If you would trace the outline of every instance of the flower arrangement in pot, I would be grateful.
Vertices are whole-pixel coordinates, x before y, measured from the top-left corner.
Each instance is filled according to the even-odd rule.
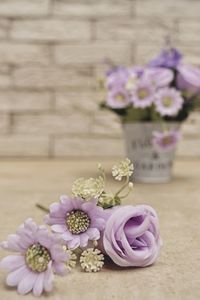
[[[186,120],[192,110],[198,108],[200,96],[200,69],[183,63],[183,56],[176,48],[168,47],[162,50],[160,54],[144,66],[133,66],[128,68],[120,66],[113,66],[107,71],[105,79],[101,87],[106,93],[106,100],[100,106],[106,108],[117,114],[121,120],[124,132],[128,157],[134,162],[135,170],[135,180],[143,182],[168,182],[171,178],[172,168],[176,146],[180,138],[180,126],[182,122]]]

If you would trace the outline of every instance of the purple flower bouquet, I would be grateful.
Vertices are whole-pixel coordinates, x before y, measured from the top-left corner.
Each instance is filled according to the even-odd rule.
[[[184,64],[182,55],[177,49],[169,48],[162,50],[160,54],[151,61],[146,66],[136,66],[128,68],[120,66],[113,67],[108,71],[101,87],[107,95],[106,99],[101,106],[114,112],[120,117],[124,130],[126,140],[128,156],[135,164],[135,179],[139,181],[154,182],[164,182],[170,180],[171,176],[171,169],[173,161],[176,144],[180,137],[180,124],[189,117],[190,112],[199,107],[200,99],[200,69],[192,66]]]
[[[25,295],[32,292],[34,296],[39,296],[44,292],[50,292],[53,287],[53,283],[55,275],[66,276],[79,261],[82,270],[89,272],[97,272],[101,270],[104,264],[104,257],[108,256],[117,265],[121,267],[145,267],[155,263],[159,255],[162,242],[160,237],[158,216],[153,208],[147,205],[120,205],[122,200],[127,197],[132,189],[133,185],[130,181],[130,177],[133,172],[133,166],[129,159],[127,159],[112,167],[112,176],[118,181],[123,181],[119,189],[114,193],[107,192],[105,188],[106,177],[105,172],[100,164],[98,167],[100,173],[97,178],[90,178],[88,179],[80,178],[74,182],[71,196],[60,196],[60,202],[51,204],[49,209],[38,204],[37,206],[48,213],[45,217],[44,222],[51,227],[37,225],[33,220],[29,218],[17,229],[16,233],[8,236],[6,241],[0,243],[0,248],[14,253],[3,258],[0,263],[1,268],[7,270],[8,274],[6,280],[6,284],[11,287],[16,287],[19,294]]]

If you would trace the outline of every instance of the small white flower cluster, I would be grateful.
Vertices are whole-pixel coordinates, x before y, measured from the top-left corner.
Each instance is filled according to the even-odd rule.
[[[88,248],[82,252],[80,259],[80,263],[82,268],[85,272],[97,272],[101,270],[104,264],[104,255],[98,249]]]
[[[81,178],[77,179],[74,183],[72,187],[72,192],[74,196],[83,198],[84,199],[89,201],[89,200],[93,198],[97,198],[101,195],[104,190],[105,182],[103,177],[101,176],[97,177],[99,178],[88,178],[90,179]]]
[[[132,163],[131,162],[127,157],[124,161],[122,161],[118,164],[113,166],[112,170],[112,174],[115,179],[121,181],[123,177],[130,177],[133,173],[134,168]]]

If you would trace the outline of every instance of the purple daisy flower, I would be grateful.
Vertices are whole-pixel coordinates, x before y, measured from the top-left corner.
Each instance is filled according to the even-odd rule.
[[[151,67],[163,67],[172,68],[176,68],[180,62],[182,58],[182,55],[177,49],[173,48],[168,48],[170,49],[163,49],[159,55],[154,58],[154,59],[150,61],[148,65]]]
[[[54,234],[49,234],[48,229],[43,226],[39,226],[31,219],[27,219],[18,229],[16,233],[9,235],[7,241],[1,242],[1,248],[12,251],[17,252],[17,255],[10,255],[2,259],[0,264],[1,268],[8,270],[9,273],[6,281],[7,285],[14,287],[17,286],[18,293],[22,294],[26,294],[32,291],[35,296],[40,296],[43,291],[50,291],[52,288],[52,284],[54,277],[53,271],[54,272],[60,275],[64,275],[67,270],[66,265],[66,261],[69,260],[68,254],[63,250],[63,241]]]
[[[155,131],[153,132],[153,136],[152,143],[158,150],[162,150],[166,151],[174,149],[178,141],[180,140],[181,136],[180,132],[177,130],[170,130],[168,131],[161,132]]]
[[[108,94],[107,103],[108,107],[115,108],[113,109],[118,109],[127,107],[130,103],[130,98],[128,92],[124,88],[120,87],[116,87],[111,90],[109,90]]]
[[[135,88],[131,93],[131,102],[132,102],[134,107],[137,108],[143,108],[151,106],[154,100],[154,96],[155,90],[154,86],[147,81],[141,80],[143,81],[139,81]]]
[[[173,116],[177,115],[177,114],[182,107],[183,105],[184,100],[183,99],[181,96],[180,92],[173,88],[164,87],[166,88],[159,89],[156,94],[155,97],[156,101],[155,99],[156,111],[158,112],[162,115],[160,116]]]
[[[157,67],[153,68],[147,68],[144,73],[143,78],[150,81],[151,82],[157,87],[159,88],[162,87],[169,85],[172,80],[173,80],[174,76],[173,72],[169,69]]]
[[[112,89],[118,87],[122,87],[126,84],[129,74],[128,70],[126,68],[122,67],[117,67],[108,73],[107,76],[106,85],[108,89]]]
[[[86,247],[89,240],[98,240],[100,237],[100,232],[104,229],[105,225],[104,214],[103,209],[97,205],[97,199],[87,202],[80,198],[71,198],[67,196],[61,196],[60,203],[55,203],[51,204],[50,209],[50,213],[46,217],[46,223],[51,225],[51,229],[55,232],[60,234],[61,238],[65,241],[69,249],[74,249],[78,247]]]

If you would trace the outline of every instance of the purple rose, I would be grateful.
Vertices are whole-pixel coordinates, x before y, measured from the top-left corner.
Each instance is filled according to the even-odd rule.
[[[129,74],[128,70],[126,68],[122,67],[117,67],[111,70],[107,73],[106,81],[106,85],[108,89],[111,89],[119,87],[124,87],[125,83],[126,84]]]
[[[177,82],[177,86],[179,89],[187,91],[190,95],[194,95],[200,93],[200,69],[192,66],[190,65],[181,65],[178,67]]]
[[[144,73],[143,76],[144,79],[148,80],[153,83],[156,87],[162,87],[166,86],[170,84],[174,77],[174,76],[173,72],[169,69],[165,68],[156,67],[154,68],[147,68]]]
[[[150,61],[148,65],[151,67],[163,67],[172,68],[176,68],[180,62],[182,58],[182,54],[176,49],[175,48],[172,48],[168,49],[163,49],[159,55],[154,58],[154,59]]]
[[[123,267],[127,267],[131,266],[138,267],[144,267],[153,264],[156,260],[160,251],[161,241],[159,231],[159,224],[157,215],[154,209],[146,205],[132,206],[129,205],[125,206],[119,206],[119,208],[113,211],[106,224],[103,239],[103,244],[105,251],[116,264]]]

